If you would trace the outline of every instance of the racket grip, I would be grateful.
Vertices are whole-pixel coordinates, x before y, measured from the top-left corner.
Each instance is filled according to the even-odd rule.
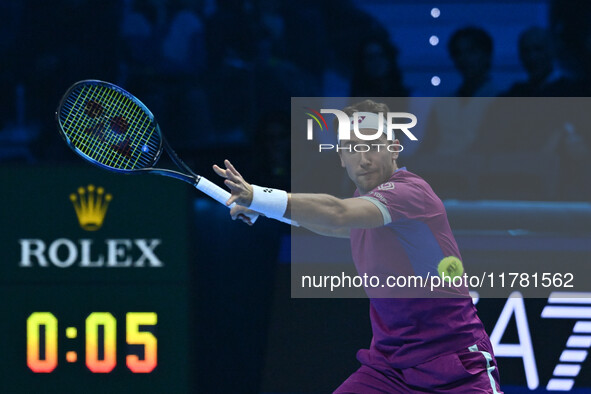
[[[231,194],[225,190],[221,188],[204,177],[200,176],[198,181],[195,186],[199,190],[211,197],[220,203],[226,206],[226,201],[230,198]],[[244,215],[248,217],[253,225],[259,216],[259,215],[255,213],[245,213]],[[227,208],[231,208],[237,204],[233,203]]]

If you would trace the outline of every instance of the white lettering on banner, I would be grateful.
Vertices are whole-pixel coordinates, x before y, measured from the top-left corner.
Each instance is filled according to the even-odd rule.
[[[548,299],[548,303],[541,312],[541,319],[571,319],[576,320],[572,334],[568,339],[553,372],[552,376],[546,386],[546,391],[570,391],[574,386],[574,378],[580,374],[582,368],[580,364],[586,360],[591,343],[591,309],[591,292],[583,293],[569,293],[553,292]],[[523,297],[520,292],[513,292],[509,297],[500,315],[490,336],[491,343],[496,357],[522,358],[528,387],[531,391],[537,389],[539,385],[539,378],[534,353],[534,349],[531,339],[531,333],[528,323]],[[504,335],[510,320],[514,315],[517,328],[519,343],[511,344],[501,343],[501,339]],[[474,304],[478,304],[479,298],[478,292],[471,292]]]
[[[91,254],[91,248],[93,240],[88,239],[80,239],[79,242],[81,246],[81,256],[80,267],[99,267],[103,266],[104,262],[104,257],[100,254],[95,261],[92,261]]]
[[[136,239],[135,242],[136,246],[141,250],[142,254],[138,260],[133,264],[137,267],[143,267],[145,261],[151,264],[154,262],[158,262],[161,267],[162,263],[157,257],[154,253],[154,249],[162,242],[158,239],[152,239],[150,243],[147,243],[145,239]]]
[[[46,259],[44,254],[45,248],[45,244],[42,240],[36,239],[20,239],[19,242],[21,246],[21,260],[19,264],[21,266],[31,266],[31,258],[34,257],[36,258],[39,265],[43,267],[47,267],[48,263]]]
[[[131,257],[127,256],[127,252],[130,250],[132,245],[130,240],[126,239],[111,239],[106,241],[108,248],[108,255],[107,266],[114,267],[128,267],[131,265],[132,261]]]
[[[71,241],[65,238],[61,238],[53,242],[50,246],[48,252],[49,259],[54,265],[62,268],[66,268],[70,266],[74,263],[78,256],[78,251],[76,245]],[[65,246],[68,252],[65,260],[60,260],[58,253],[61,246]]]
[[[18,264],[21,267],[32,267],[36,265],[43,267],[54,266],[60,268],[67,268],[73,265],[77,265],[81,267],[163,267],[163,263],[156,254],[155,250],[161,243],[161,239],[106,239],[104,243],[105,247],[101,248],[97,255],[91,239],[82,239],[75,241],[64,238],[58,238],[47,245],[42,239],[19,239],[21,260]],[[139,257],[134,261],[133,256],[140,252]]]
[[[531,391],[539,387],[539,379],[532,342],[523,297],[520,292],[513,292],[509,297],[493,330],[490,336],[491,343],[496,357],[515,357],[522,358],[528,387]],[[511,344],[501,343],[501,340],[513,315],[515,316],[519,341],[517,344]]]
[[[568,391],[573,387],[575,382],[574,378],[578,376],[581,370],[581,363],[587,358],[588,350],[591,346],[591,321],[585,319],[591,318],[591,293],[583,293],[553,292],[548,299],[548,305],[542,310],[541,317],[547,319],[575,319],[576,321],[571,336],[567,339],[566,347],[561,354],[560,359],[553,372],[553,376],[549,381],[546,387],[547,391]],[[570,364],[563,364],[566,362]]]

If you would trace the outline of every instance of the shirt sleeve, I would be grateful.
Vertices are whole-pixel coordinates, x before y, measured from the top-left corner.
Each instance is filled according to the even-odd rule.
[[[407,183],[399,182],[394,183],[390,181],[380,185],[364,196],[369,200],[374,200],[382,205],[388,211],[390,218],[389,222],[384,224],[386,224],[403,219],[414,219],[423,217],[426,211],[425,207],[426,192],[416,185]]]
[[[384,222],[384,226],[392,222],[392,219],[390,213],[387,208],[385,204],[373,197],[367,196],[362,196],[358,198],[360,198],[369,201],[375,205],[380,211],[382,214]]]

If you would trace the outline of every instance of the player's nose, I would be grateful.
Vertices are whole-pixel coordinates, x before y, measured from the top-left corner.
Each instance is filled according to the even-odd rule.
[[[369,154],[365,152],[361,152],[360,155],[360,164],[362,167],[366,167],[370,165],[371,163],[370,156]]]

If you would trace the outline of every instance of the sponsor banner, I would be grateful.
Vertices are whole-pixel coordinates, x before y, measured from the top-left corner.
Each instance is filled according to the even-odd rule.
[[[1,250],[0,281],[13,284],[32,282],[107,282],[186,281],[187,263],[187,227],[188,214],[187,187],[181,183],[158,177],[126,176],[110,173],[86,166],[81,168],[73,167],[4,168],[0,169],[0,181],[6,191],[0,199],[1,208],[0,223],[2,234],[0,245]]]

